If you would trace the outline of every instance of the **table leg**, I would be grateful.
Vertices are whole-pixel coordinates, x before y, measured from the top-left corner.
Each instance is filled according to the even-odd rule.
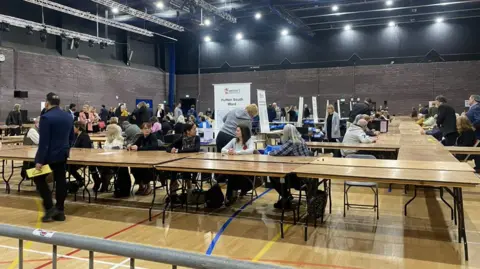
[[[415,185],[413,186],[414,188],[414,196],[405,204],[404,208],[405,212],[404,210],[404,215],[407,216],[407,207],[412,201],[416,199],[417,193],[417,189]]]
[[[156,197],[156,187],[157,189],[156,184],[157,180],[156,179],[155,173],[154,171],[153,186],[153,195],[151,204],[149,210],[149,221],[152,221],[152,212]]]
[[[450,208],[451,212],[451,218],[453,221],[454,216],[453,218],[454,211],[452,207],[444,198],[444,191],[443,187],[440,187],[440,197],[443,202]]]
[[[5,175],[5,171],[6,167],[5,163],[9,161],[3,160],[2,161],[2,178],[4,181],[6,185],[6,191],[8,195],[10,192],[10,186],[9,182],[12,177],[14,173],[14,162],[12,159],[11,164],[11,169],[10,174],[6,179]]]
[[[280,223],[281,235],[282,240],[284,237],[283,223],[284,223],[285,206],[286,202],[285,195],[286,195],[283,186],[285,183],[285,178],[280,178],[280,184],[282,185],[281,189],[282,189],[281,199],[282,203],[282,211]]]
[[[88,203],[91,203],[91,195],[89,189],[88,191],[88,187],[91,182],[91,176],[90,178],[91,172],[89,167],[88,175],[87,177],[86,168],[88,167],[84,167],[83,170],[84,179],[87,181],[84,184],[84,188],[82,194],[84,200],[85,198],[85,192],[87,192],[88,196]]]
[[[468,246],[466,233],[465,224],[464,212],[463,203],[463,197],[462,188],[454,188],[454,193],[456,193],[457,198],[456,196],[458,211],[458,219],[459,237],[459,241],[460,243],[463,237],[465,255],[465,259],[467,262],[469,258],[468,255]]]

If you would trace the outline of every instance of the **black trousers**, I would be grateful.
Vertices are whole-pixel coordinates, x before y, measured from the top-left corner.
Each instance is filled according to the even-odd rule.
[[[233,194],[233,191],[238,190],[240,190],[245,193],[251,190],[252,190],[253,186],[252,185],[253,181],[253,177],[249,176],[232,175],[228,175],[227,187],[226,194],[227,199],[231,198]]]
[[[131,172],[135,179],[135,183],[138,184],[147,184],[154,179],[155,171],[155,170],[147,168],[131,168]]]
[[[228,144],[234,137],[235,139],[235,137],[221,131],[220,131],[217,136],[216,139],[216,144],[217,152],[221,152],[222,148]]]
[[[64,202],[67,194],[66,181],[66,161],[49,164],[52,171],[55,182],[56,192],[56,208],[61,211],[65,210],[64,209]],[[40,195],[43,200],[43,206],[46,211],[53,208],[52,192],[51,191],[46,180],[47,175],[44,175],[33,178],[36,185],[36,188]]]
[[[445,138],[442,142],[443,145],[446,146],[454,146],[456,144],[456,140],[458,136],[458,134],[456,133],[449,133],[451,134],[444,135],[444,139]]]
[[[17,136],[21,134],[21,127],[17,127],[19,128],[14,128],[10,129],[10,136]]]
[[[270,177],[270,180],[274,188],[282,198],[286,198],[290,196],[290,188],[299,189],[300,189],[302,182],[303,181],[294,174],[290,174],[285,177],[285,183],[283,184],[280,183],[280,178],[272,177]]]

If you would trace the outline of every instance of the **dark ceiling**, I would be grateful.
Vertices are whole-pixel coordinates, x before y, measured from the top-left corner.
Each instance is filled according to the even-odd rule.
[[[440,17],[447,21],[471,18],[480,16],[480,0],[393,0],[391,5],[387,5],[387,0],[225,0],[205,0],[220,10],[229,13],[237,18],[237,23],[231,23],[195,5],[192,0],[163,0],[165,8],[161,10],[156,7],[157,0],[116,0],[118,2],[178,24],[183,26],[190,32],[202,34],[234,35],[237,31],[242,31],[244,35],[251,36],[276,31],[286,28],[291,32],[297,34],[314,35],[320,31],[330,30],[337,31],[349,24],[352,28],[388,25],[391,21],[396,25],[418,23],[433,23]],[[138,19],[122,13],[115,15],[116,20],[148,28],[149,30],[168,35],[173,32],[169,29]],[[93,2],[85,0],[56,0],[62,3],[75,8],[95,13],[97,8]],[[208,18],[213,22],[209,27],[200,25],[202,11],[204,19]],[[259,11],[263,17],[259,20],[255,20],[255,15]],[[99,11],[103,12],[105,8],[99,4]],[[331,10],[334,5],[338,7],[337,11]]]

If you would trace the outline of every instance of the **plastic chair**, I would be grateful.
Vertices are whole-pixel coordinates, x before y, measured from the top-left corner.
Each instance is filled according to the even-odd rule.
[[[379,213],[378,184],[374,182],[362,182],[348,181],[344,181],[344,218],[346,215],[346,211],[351,207],[364,208],[368,208],[372,207],[377,213],[377,219],[379,219]],[[351,187],[358,187],[369,188],[373,191],[374,195],[374,206],[362,204],[350,204],[348,200],[348,192]],[[376,157],[372,155],[353,154],[346,156],[346,158],[369,159],[376,159]]]

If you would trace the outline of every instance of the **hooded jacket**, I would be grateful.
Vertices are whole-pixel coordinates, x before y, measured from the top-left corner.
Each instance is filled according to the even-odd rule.
[[[368,143],[372,143],[373,141],[365,132],[363,128],[357,125],[352,124],[347,130],[343,139],[343,143],[346,144],[351,144]],[[356,150],[350,150],[346,149],[348,150],[341,150],[343,156],[347,156],[347,155],[356,153]]]

